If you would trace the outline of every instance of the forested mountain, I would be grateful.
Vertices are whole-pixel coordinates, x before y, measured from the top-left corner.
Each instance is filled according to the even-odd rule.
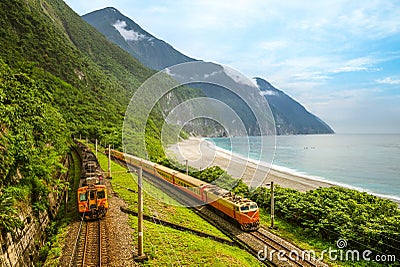
[[[181,53],[163,41],[156,38],[144,30],[132,20],[122,14],[114,8],[109,7],[96,11],[92,12],[83,16],[85,20],[101,32],[112,42],[124,49],[139,60],[144,64],[154,69],[159,70],[177,64],[193,61],[195,60]],[[318,133],[323,134],[333,133],[333,131],[327,124],[317,117],[309,112],[299,103],[295,101],[280,90],[273,88],[274,95],[263,94],[270,105],[273,116],[276,121],[276,134],[314,134]],[[205,94],[209,97],[217,99],[228,105],[238,113],[244,123],[249,135],[259,135],[257,122],[244,102],[228,90],[211,84],[198,83],[191,86],[202,89]],[[228,84],[232,81],[232,77],[226,73],[224,69],[221,65],[213,63],[204,63],[203,66],[207,66],[207,70],[202,69],[199,71],[205,75],[220,75],[219,80],[223,80]],[[257,77],[261,91],[268,82]],[[237,86],[242,86],[239,82]]]
[[[4,1],[0,3],[1,11],[0,32],[2,37],[0,41],[0,57],[12,68],[21,68],[25,72],[29,72],[29,76],[46,84],[44,94],[49,95],[49,100],[63,115],[71,132],[92,138],[97,137],[117,145],[121,142],[121,129],[126,107],[135,90],[149,77],[154,73],[125,51],[109,41],[98,31],[83,20],[61,0],[31,1]],[[158,118],[154,121],[159,127],[162,120]],[[155,115],[161,116],[162,111],[158,109]],[[180,96],[185,97],[184,91]]]
[[[134,92],[154,71],[146,67],[124,50],[109,41],[100,33],[87,23],[61,0],[9,0],[0,2],[0,200],[0,230],[11,230],[21,225],[17,212],[13,207],[13,200],[27,200],[35,210],[47,210],[47,195],[54,190],[64,190],[65,185],[61,184],[55,178],[62,169],[62,159],[66,156],[72,135],[100,139],[102,143],[112,144],[116,147],[121,146],[121,130],[126,108]],[[165,115],[160,105],[156,105],[147,122],[146,143],[150,149],[150,156],[160,156],[162,153],[159,139]],[[171,95],[173,105],[186,97],[203,95],[199,90],[185,88]],[[144,155],[144,151],[137,151],[140,155]]]
[[[61,0],[31,1],[1,1],[1,24],[0,57],[12,68],[20,68],[24,71],[29,72],[29,76],[46,84],[45,88],[47,92],[41,93],[50,95],[49,99],[63,114],[68,123],[69,129],[73,132],[94,136],[99,135],[103,136],[119,128],[109,122],[122,122],[125,107],[128,102],[133,91],[148,77],[153,73],[130,55],[109,41],[97,31],[86,23]]]

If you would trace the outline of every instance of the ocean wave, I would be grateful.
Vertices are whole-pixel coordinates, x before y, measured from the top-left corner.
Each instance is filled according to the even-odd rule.
[[[241,154],[235,153],[227,149],[217,146],[212,140],[206,138],[202,140],[209,143],[209,148],[213,147],[212,148],[223,154],[224,154],[232,160],[239,159],[236,161],[243,162],[241,161],[248,162],[265,167],[270,168],[279,172],[296,177],[300,177],[306,179],[325,183],[346,188],[355,190],[373,195],[381,198],[388,199],[400,204],[400,197],[395,195],[384,194],[375,192],[369,189],[340,182],[339,182],[319,176],[311,175],[307,173],[291,168],[284,166],[273,164],[263,161],[250,158],[245,156]]]

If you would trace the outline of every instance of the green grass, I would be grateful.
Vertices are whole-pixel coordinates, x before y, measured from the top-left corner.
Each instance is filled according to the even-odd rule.
[[[261,263],[248,253],[240,248],[221,243],[207,238],[202,238],[188,232],[180,231],[150,222],[144,221],[144,253],[149,256],[149,260],[143,264],[146,266],[170,266],[174,265],[193,266],[261,266]],[[158,189],[149,184],[144,181],[144,213],[153,216],[157,215],[161,219],[216,236],[229,239],[216,228],[198,216],[191,210],[187,208],[164,203],[152,197],[164,198],[165,202],[170,203],[177,203],[168,196]],[[137,176],[134,174],[123,172],[127,170],[113,161],[111,166],[112,174],[112,178],[110,181],[115,192],[128,203],[130,209],[137,210],[137,194],[129,191],[123,187],[137,189]],[[103,169],[107,169],[108,164],[106,155],[98,153],[99,161]],[[137,229],[137,218],[130,215],[130,224],[133,229]],[[137,236],[133,236],[133,243],[137,245]]]
[[[294,244],[300,248],[304,250],[311,251],[315,251],[318,258],[320,257],[322,250],[328,250],[330,246],[333,250],[337,249],[337,248],[335,243],[331,243],[320,238],[307,232],[302,228],[289,223],[286,221],[275,216],[274,225],[274,229],[271,229],[270,211],[260,208],[260,221],[262,226],[268,227],[270,231],[278,235],[288,241]],[[331,266],[345,266],[343,267],[352,266],[385,266],[376,262],[368,261],[333,261],[329,259],[329,256],[326,252],[324,255],[324,262],[328,263]],[[339,252],[336,254],[332,254],[338,256],[339,259]],[[346,249],[342,252],[346,255]],[[363,254],[361,250],[360,255]]]
[[[42,266],[40,262],[35,265],[36,266],[52,267],[53,266],[59,266],[59,262],[62,252],[63,247],[66,237],[68,234],[68,227],[72,221],[78,217],[76,203],[76,197],[77,197],[75,193],[79,183],[80,175],[80,168],[78,156],[73,151],[72,156],[74,161],[74,165],[70,165],[69,172],[69,176],[70,186],[68,196],[69,196],[68,203],[68,208],[66,213],[65,210],[65,205],[62,205],[57,216],[57,220],[49,227],[48,227],[47,231],[50,236],[44,247],[43,246],[40,253],[46,258]]]
[[[256,261],[254,257],[238,248],[221,244],[209,239],[197,237],[187,232],[182,232],[171,228],[163,227],[149,222],[144,224],[145,228],[145,233],[148,232],[147,236],[151,234],[151,240],[149,245],[145,249],[145,253],[150,257],[150,261],[145,265],[152,266],[164,266],[168,265],[191,266],[259,266],[260,264]],[[146,239],[146,235],[143,237]]]
[[[318,238],[308,236],[304,233],[304,229],[300,227],[295,226],[275,216],[273,229],[270,228],[271,224],[270,215],[270,211],[260,208],[260,221],[262,226],[268,227],[270,231],[278,235],[284,239],[296,245],[302,249],[307,250],[312,250],[316,251],[316,255],[319,257],[322,250],[329,248],[329,246],[333,247],[331,243],[325,242]]]
[[[208,266],[256,266],[260,264],[255,258],[243,251],[237,248],[233,248],[207,239],[197,237],[189,233],[182,232],[150,223],[145,221],[145,241],[147,236],[151,236],[149,243],[144,249],[146,254],[150,257],[149,266],[181,265]],[[161,191],[144,182],[145,200],[145,205],[144,212],[148,215],[157,215],[162,219],[217,236],[224,236],[223,234],[200,218],[193,212],[189,209],[164,203],[173,203],[175,202]],[[271,231],[299,247],[304,250],[315,251],[319,258],[322,250],[336,249],[336,243],[331,243],[312,233],[305,232],[303,228],[292,224],[276,216],[275,217],[274,227]],[[137,195],[123,188],[122,186],[137,190],[137,176],[126,173],[120,173],[125,170],[122,166],[112,163],[112,170],[117,172],[111,181],[118,194],[126,200],[132,210],[137,210]],[[333,261],[329,260],[329,256],[325,252],[323,260],[331,266],[384,266],[376,262],[366,261]],[[260,217],[261,225],[268,227],[270,226],[270,211],[260,208]],[[104,169],[107,165],[107,159],[104,155],[99,158]],[[136,217],[131,217],[131,224],[133,228],[137,228],[137,221]],[[160,202],[157,199],[162,199],[166,200]],[[137,243],[136,236],[133,243]],[[151,196],[156,196],[156,200]]]

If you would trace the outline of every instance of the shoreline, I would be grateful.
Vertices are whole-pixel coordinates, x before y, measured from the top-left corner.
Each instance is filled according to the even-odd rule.
[[[272,181],[277,185],[282,187],[294,189],[303,192],[316,189],[320,187],[325,187],[338,186],[356,190],[362,192],[366,192],[381,198],[388,199],[396,203],[400,206],[400,199],[393,198],[393,196],[386,196],[372,193],[362,188],[356,188],[352,186],[323,180],[316,177],[310,177],[305,175],[297,174],[284,170],[285,167],[271,165],[253,160],[247,159],[240,155],[236,155],[231,152],[215,146],[212,142],[200,137],[190,137],[190,138],[169,146],[166,152],[168,156],[176,159],[180,164],[185,164],[186,158],[190,166],[199,169],[203,169],[212,166],[218,166],[227,171],[228,174],[235,178],[240,178],[249,186],[267,186]]]
[[[242,179],[248,186],[266,186],[272,181],[279,186],[298,190],[303,192],[321,187],[329,187],[335,184],[310,178],[280,170],[273,166],[267,166],[232,153],[217,147],[211,142],[203,138],[198,138],[193,137],[170,146],[167,150],[167,155],[175,159],[181,164],[185,164],[186,158],[190,166],[199,169],[203,169],[212,166],[219,166],[228,172],[228,174],[235,178]]]

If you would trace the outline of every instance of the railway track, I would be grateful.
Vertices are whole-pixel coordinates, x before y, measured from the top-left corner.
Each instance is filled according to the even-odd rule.
[[[74,266],[80,267],[97,266],[95,267],[107,266],[108,262],[107,256],[106,233],[106,223],[101,220],[95,220],[91,221],[87,221],[81,224],[81,228],[76,247],[75,262]]]
[[[303,251],[289,242],[270,232],[261,226],[258,231],[252,232],[244,232],[231,222],[223,218],[206,206],[198,206],[194,205],[192,197],[178,190],[168,183],[159,179],[148,173],[144,172],[144,176],[148,182],[161,189],[166,193],[174,198],[181,203],[187,205],[193,209],[198,215],[212,224],[232,239],[241,247],[245,249],[259,259],[263,263],[268,266],[319,266],[326,267],[330,265],[308,256],[307,251]],[[120,164],[124,165],[126,163],[118,161]],[[267,255],[263,254],[267,251]]]
[[[268,260],[279,266],[307,266],[316,267],[323,266],[329,266],[315,258],[315,255],[309,251],[305,251],[300,249],[292,244],[268,231],[268,230],[262,227],[258,230],[259,231],[248,233],[253,237],[260,243],[264,246],[261,253],[257,252],[259,259]]]

